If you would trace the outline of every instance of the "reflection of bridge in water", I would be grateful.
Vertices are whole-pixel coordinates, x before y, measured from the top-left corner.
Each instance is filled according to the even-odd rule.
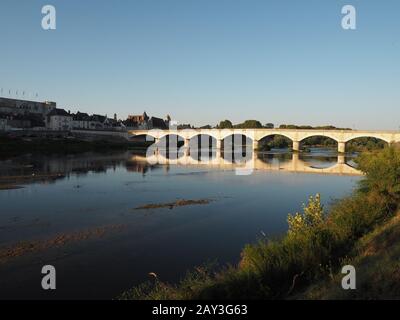
[[[275,159],[271,161],[266,160],[260,157],[262,155],[255,152],[243,156],[243,154],[236,154],[237,161],[234,154],[225,154],[218,151],[211,151],[191,153],[176,151],[172,153],[166,150],[159,150],[157,149],[152,152],[148,152],[147,156],[143,155],[133,155],[131,161],[144,162],[154,165],[200,166],[208,166],[219,169],[254,170],[283,171],[291,172],[340,175],[362,175],[362,172],[347,164],[344,155],[338,154],[336,163],[329,167],[318,168],[312,164],[312,156],[309,161],[300,158],[299,153],[292,153],[291,158],[283,160]]]

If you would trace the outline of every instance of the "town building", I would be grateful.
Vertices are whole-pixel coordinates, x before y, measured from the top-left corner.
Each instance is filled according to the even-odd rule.
[[[40,114],[44,117],[56,108],[56,103],[48,101],[42,102],[15,99],[5,98],[0,97],[0,113],[7,114],[30,114],[28,113],[36,114]]]
[[[118,131],[122,131],[126,129],[126,128],[122,121],[121,120],[117,120],[115,115],[115,117],[113,118],[108,118],[105,124],[105,129]]]
[[[92,114],[94,115],[90,116],[90,129],[93,130],[100,130],[104,129],[107,123],[107,116],[98,115],[96,114]]]
[[[79,130],[107,130],[118,131],[135,130],[168,129],[171,119],[168,115],[165,119],[154,117],[149,117],[146,112],[139,115],[131,115],[124,121],[118,120],[115,113],[113,118],[109,118],[105,115],[94,114],[92,115],[78,111],[75,115],[62,109],[56,108],[56,103],[47,101],[41,102],[4,98],[0,98],[0,131],[25,130],[42,130],[69,131],[74,129]]]
[[[160,118],[154,117],[153,117],[148,121],[147,125],[147,129],[151,130],[152,129],[161,129],[163,130],[168,129],[168,125],[167,125],[166,121]]]
[[[90,123],[91,117],[86,113],[82,113],[78,111],[77,113],[72,115],[72,128],[75,129],[84,129],[89,130],[90,128]]]
[[[73,123],[73,116],[68,112],[63,109],[57,109],[57,108],[53,110],[47,115],[47,127],[49,130],[60,131],[69,131],[72,129]]]
[[[168,129],[171,120],[168,114],[165,120],[160,118],[154,117],[149,117],[145,111],[142,115],[130,115],[127,120],[123,122],[123,123],[127,129],[152,130],[150,129],[164,129],[162,130]]]
[[[11,128],[8,123],[8,119],[4,116],[4,118],[0,113],[0,131],[9,131]]]
[[[133,123],[137,123],[137,125],[143,124],[148,122],[149,120],[149,118],[145,111],[142,115],[129,115],[127,120],[129,120],[133,122]]]
[[[31,113],[25,114],[12,114],[0,113],[1,124],[0,127],[0,131],[4,131],[21,130],[25,129],[34,130],[45,130],[46,126],[45,122],[43,118],[40,114]]]

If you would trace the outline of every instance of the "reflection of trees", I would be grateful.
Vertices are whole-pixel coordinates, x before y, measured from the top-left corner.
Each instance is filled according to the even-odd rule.
[[[268,154],[259,154],[258,157],[261,161],[266,162],[270,162],[274,160],[277,160],[281,162],[287,162],[292,160],[292,154],[288,152],[284,153],[280,153]]]
[[[36,182],[51,183],[56,180],[68,177],[72,174],[86,176],[89,172],[100,173],[104,173],[110,168],[115,168],[123,164],[127,157],[127,153],[119,154],[111,154],[103,155],[87,153],[88,154],[69,156],[26,156],[14,158],[12,162],[0,162],[0,178],[3,183],[6,179],[21,183],[31,183]]]
[[[337,156],[328,156],[330,155],[325,156],[317,155],[319,156],[309,155],[300,155],[300,159],[306,161],[311,159],[322,162],[336,162],[337,160]]]
[[[148,164],[144,162],[126,161],[125,164],[126,170],[129,172],[134,172],[144,174],[146,174],[149,170],[151,166]]]
[[[156,162],[149,162],[144,153],[129,153],[110,155],[91,155],[67,157],[26,157],[15,159],[11,162],[0,162],[0,183],[18,184],[39,183],[53,183],[58,180],[67,178],[73,175],[86,175],[91,172],[98,173],[104,173],[111,169],[115,170],[118,166],[125,167],[127,171],[144,174],[155,169],[163,169],[168,170],[170,164],[203,164],[213,166],[239,166],[251,163],[257,168],[286,169],[286,170],[310,172],[306,167],[317,168],[326,168],[330,165],[349,163],[351,165],[352,158],[338,157],[319,153],[302,154],[286,152],[266,153],[255,154],[245,148],[234,148],[234,152],[215,150],[196,150],[187,155],[184,151],[176,161],[163,156],[169,153],[162,154],[162,149],[156,156]]]

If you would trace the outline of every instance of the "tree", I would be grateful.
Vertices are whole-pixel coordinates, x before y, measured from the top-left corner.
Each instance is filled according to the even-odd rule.
[[[223,122],[222,120],[218,126],[219,129],[229,129],[233,128],[233,125],[231,121],[229,120],[224,120]]]
[[[361,190],[368,193],[373,201],[377,202],[377,201],[381,202],[386,201],[386,206],[397,208],[400,201],[400,151],[394,147],[388,147],[382,150],[384,151],[366,152],[361,154],[357,160],[359,169],[365,173],[365,178],[360,182]]]
[[[246,120],[246,121],[242,123],[235,126],[235,128],[244,129],[256,129],[261,128],[263,127],[261,123],[259,121],[255,120]]]
[[[274,127],[275,127],[273,123],[266,123],[264,126],[264,128],[270,129],[274,129]]]
[[[303,205],[304,214],[297,213],[294,215],[289,215],[288,218],[289,230],[288,232],[289,236],[298,235],[304,233],[309,232],[321,225],[324,221],[324,209],[321,203],[321,198],[319,194],[314,197],[310,197],[307,205]]]

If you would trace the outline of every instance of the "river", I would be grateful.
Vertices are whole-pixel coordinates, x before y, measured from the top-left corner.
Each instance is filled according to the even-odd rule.
[[[288,150],[274,150],[249,160],[250,166],[217,159],[210,161],[194,160],[191,154],[176,160],[156,156],[148,162],[144,154],[129,152],[103,154],[85,154],[65,156],[24,156],[0,161],[0,180],[3,184],[0,193],[0,299],[22,298],[49,299],[112,299],[122,292],[151,278],[148,273],[153,272],[163,281],[176,281],[192,268],[207,262],[217,261],[220,265],[238,263],[243,246],[265,236],[269,238],[278,237],[287,231],[287,215],[301,210],[308,197],[320,193],[324,203],[328,207],[333,201],[350,193],[360,178],[351,158],[339,157],[331,150],[313,148],[310,153],[292,155]],[[57,273],[57,290],[45,292],[41,286],[41,270],[43,265],[54,265]]]

